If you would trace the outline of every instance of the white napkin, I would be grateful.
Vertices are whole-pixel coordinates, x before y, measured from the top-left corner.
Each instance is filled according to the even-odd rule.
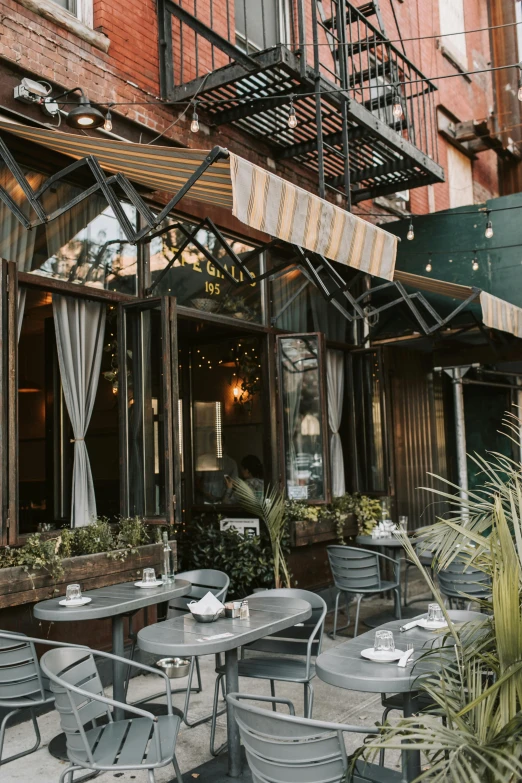
[[[215,614],[220,610],[224,609],[224,605],[215,597],[213,593],[209,591],[206,595],[201,598],[198,602],[193,602],[189,604],[189,609],[199,614],[206,615]]]
[[[400,632],[404,632],[413,628],[419,625],[419,619],[416,619],[400,627]]]

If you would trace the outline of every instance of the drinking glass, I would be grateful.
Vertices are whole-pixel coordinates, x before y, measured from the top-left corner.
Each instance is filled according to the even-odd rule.
[[[435,603],[428,604],[428,613],[427,618],[428,622],[440,622],[444,621],[444,616],[441,608],[439,604]]]
[[[406,531],[407,531],[408,522],[408,518],[406,515],[403,515],[399,516],[399,526]]]
[[[375,634],[374,648],[375,652],[385,651],[388,652],[393,652],[395,649],[394,637],[392,632],[387,630],[378,630]]]
[[[66,601],[76,601],[81,599],[81,588],[79,584],[71,584],[66,586]]]
[[[143,569],[143,574],[142,579],[143,583],[154,583],[156,582],[156,578],[155,569],[153,568],[147,568]]]

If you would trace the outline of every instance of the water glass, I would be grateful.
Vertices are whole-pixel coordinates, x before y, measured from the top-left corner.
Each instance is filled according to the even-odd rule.
[[[81,597],[81,588],[79,584],[71,584],[66,586],[66,601],[78,601]]]
[[[403,515],[399,516],[399,525],[403,530],[407,531],[408,522],[408,518],[406,515]]]
[[[375,652],[385,651],[386,652],[394,652],[395,648],[394,638],[392,632],[387,630],[378,630],[375,634],[374,648]]]
[[[428,613],[427,618],[428,622],[444,622],[444,616],[441,608],[439,604],[435,603],[428,604]]]
[[[145,568],[144,567],[143,572],[142,580],[144,584],[147,583],[154,583],[156,582],[156,578],[155,569],[153,568]]]

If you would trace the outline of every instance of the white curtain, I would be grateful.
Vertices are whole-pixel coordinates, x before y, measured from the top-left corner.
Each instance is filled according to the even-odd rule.
[[[328,350],[326,358],[327,374],[328,417],[330,432],[330,453],[332,484],[332,493],[334,497],[339,497],[345,494],[345,476],[343,450],[339,430],[341,424],[344,392],[344,355],[342,351]]]
[[[286,400],[288,413],[287,428],[287,433],[289,449],[289,457],[290,463],[287,467],[287,478],[294,481],[296,480],[297,462],[297,454],[298,450],[296,446],[297,437],[300,433],[300,421],[301,423],[300,410],[303,381],[303,373],[298,371],[290,372],[288,364],[285,364],[286,368],[284,384],[285,382]]]
[[[0,258],[15,262],[19,271],[27,272],[31,270],[36,234],[36,229],[28,230],[22,225],[6,205],[0,200]],[[17,205],[30,217],[29,209],[24,209],[24,205],[28,204],[25,193],[5,166],[0,172],[0,185],[10,196]],[[25,306],[26,290],[22,287],[18,293],[18,319],[17,326],[19,339],[22,325]],[[31,187],[35,190],[40,186],[44,178],[41,174],[31,172],[26,174],[26,178]]]
[[[72,298],[53,294],[53,309],[60,373],[66,403],[74,434],[74,456],[72,492],[71,527],[79,527],[89,524],[96,515],[96,504],[90,463],[84,438],[86,434],[91,416],[99,380],[104,338],[106,308],[102,303]]]

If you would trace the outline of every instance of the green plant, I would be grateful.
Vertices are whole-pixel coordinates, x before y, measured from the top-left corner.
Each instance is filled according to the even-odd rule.
[[[276,487],[268,487],[260,499],[245,481],[236,478],[233,483],[235,495],[240,506],[253,515],[262,519],[266,526],[271,543],[274,569],[274,579],[275,587],[290,587],[290,577],[283,549],[283,541],[286,529],[285,508],[284,494]]]
[[[23,547],[15,548],[6,547],[0,551],[0,568],[19,566],[31,577],[35,571],[43,570],[47,571],[55,583],[61,579],[64,573],[61,555],[58,553],[61,543],[61,537],[44,539],[39,532],[29,536],[26,543]]]
[[[269,541],[258,537],[244,537],[233,529],[222,532],[219,528],[219,518],[215,515],[205,515],[190,523],[178,540],[180,563],[182,570],[205,568],[218,568],[226,572],[230,579],[229,597],[240,598],[251,593],[256,588],[267,588],[274,587],[274,573],[272,551]]]
[[[434,567],[440,570],[457,556],[491,576],[491,601],[483,603],[493,616],[459,626],[453,623],[445,609],[449,632],[441,649],[428,652],[426,658],[437,656],[433,674],[419,682],[419,688],[429,694],[436,707],[428,713],[401,720],[396,726],[384,726],[380,737],[370,742],[363,753],[371,753],[382,747],[399,749],[406,740],[424,754],[428,766],[417,779],[437,783],[469,781],[473,783],[516,783],[522,779],[522,481],[521,465],[497,453],[488,458],[472,457],[486,479],[482,487],[463,498],[435,490],[450,503],[454,513],[422,532],[421,545],[435,552]],[[422,568],[415,550],[405,533],[400,533],[407,554],[416,564],[442,606],[442,599],[428,574]]]

